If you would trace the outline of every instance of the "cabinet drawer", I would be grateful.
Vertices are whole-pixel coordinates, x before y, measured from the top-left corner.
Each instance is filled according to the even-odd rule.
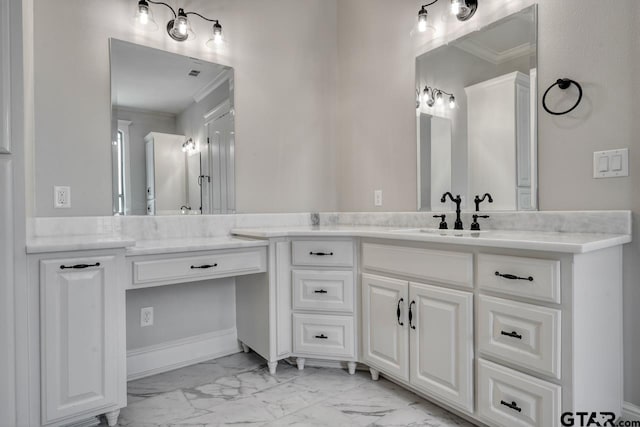
[[[427,281],[435,281],[469,287],[473,287],[473,255],[470,253],[442,251],[386,245],[364,243],[363,248],[363,264],[364,268],[423,279]]]
[[[481,352],[518,365],[534,370],[538,372],[560,378],[561,354],[561,314],[559,310],[527,304],[481,295],[479,299],[479,324],[478,328],[479,336],[479,347]]]
[[[293,314],[293,351],[297,354],[325,356],[347,358],[355,357],[354,332],[354,325],[353,318],[349,316],[312,315],[300,314]]]
[[[325,271],[295,270],[292,272],[293,284],[293,308],[314,311],[324,311],[353,312],[353,297],[354,291],[352,271]]]
[[[177,283],[201,280],[212,278],[225,277],[257,273],[266,271],[266,248],[253,248],[236,251],[222,251],[200,256],[165,258],[133,262],[133,285]]]
[[[312,240],[310,241],[292,241],[292,264],[300,266],[324,266],[347,267],[353,266],[353,241],[319,240]]]
[[[560,303],[560,262],[556,260],[546,260],[518,257],[481,254],[478,257],[478,282],[480,288],[506,294],[536,299],[549,302]]]
[[[559,426],[561,406],[561,387],[481,359],[478,363],[478,415],[492,425],[513,427],[520,426],[552,427]]]

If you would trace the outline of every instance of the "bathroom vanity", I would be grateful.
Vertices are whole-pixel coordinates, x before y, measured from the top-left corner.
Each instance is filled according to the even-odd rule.
[[[469,419],[489,425],[558,426],[562,411],[597,410],[620,414],[622,401],[622,244],[630,242],[629,234],[589,234],[487,230],[479,232],[408,228],[348,226],[302,227],[232,229],[233,237],[138,240],[121,237],[36,238],[29,242],[31,352],[43,355],[33,366],[32,401],[43,425],[60,426],[105,413],[110,425],[116,425],[119,410],[126,402],[127,358],[125,339],[125,295],[128,290],[172,285],[225,277],[235,277],[237,341],[226,353],[253,350],[267,360],[271,374],[277,375],[277,364],[284,360],[297,363],[299,370],[307,365],[345,367],[354,375],[358,364],[370,369],[374,381],[381,375]]]

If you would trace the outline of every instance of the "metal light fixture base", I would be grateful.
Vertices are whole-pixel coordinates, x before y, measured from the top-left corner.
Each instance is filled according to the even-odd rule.
[[[187,40],[189,36],[189,35],[188,31],[185,35],[176,34],[172,31],[174,26],[175,19],[171,19],[167,24],[167,32],[170,37],[174,40],[179,42],[183,42]]]
[[[455,17],[460,21],[466,21],[470,19],[475,13],[477,9],[478,5],[477,0],[465,0],[465,6],[461,8],[460,12]]]

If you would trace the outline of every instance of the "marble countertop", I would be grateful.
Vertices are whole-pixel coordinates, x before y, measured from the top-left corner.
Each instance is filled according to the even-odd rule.
[[[150,240],[141,240],[136,242],[134,246],[126,248],[126,256],[150,255],[155,254],[185,252],[210,250],[268,246],[268,242],[264,240],[247,239],[238,237],[228,236],[222,237],[177,238]]]
[[[473,233],[467,230],[457,234],[454,230],[447,230],[442,233],[438,230],[428,229],[424,232],[417,228],[413,229],[394,227],[348,226],[307,226],[305,227],[239,228],[230,230],[234,235],[258,239],[265,239],[279,237],[354,237],[415,241],[489,247],[505,248],[570,253],[583,253],[598,250],[631,242],[631,236],[627,234],[576,233],[498,230],[490,230]]]
[[[26,246],[26,252],[31,254],[40,253],[59,252],[85,250],[114,249],[122,249],[136,245],[136,240],[118,235],[80,235],[78,236],[56,237],[39,237],[28,239]]]

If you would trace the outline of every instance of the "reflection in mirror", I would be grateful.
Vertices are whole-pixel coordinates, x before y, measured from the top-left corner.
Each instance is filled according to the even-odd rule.
[[[233,68],[113,39],[110,41],[111,57],[113,208],[114,215],[161,215],[235,213],[234,126],[234,87]]]
[[[461,195],[466,202],[466,210],[475,209],[473,201],[475,195],[492,194],[494,202],[482,204],[482,210],[532,210],[537,208],[537,150],[536,7],[532,6],[472,33],[422,54],[416,60],[418,163],[418,210],[448,210],[451,205],[441,203],[440,198],[445,191]]]

